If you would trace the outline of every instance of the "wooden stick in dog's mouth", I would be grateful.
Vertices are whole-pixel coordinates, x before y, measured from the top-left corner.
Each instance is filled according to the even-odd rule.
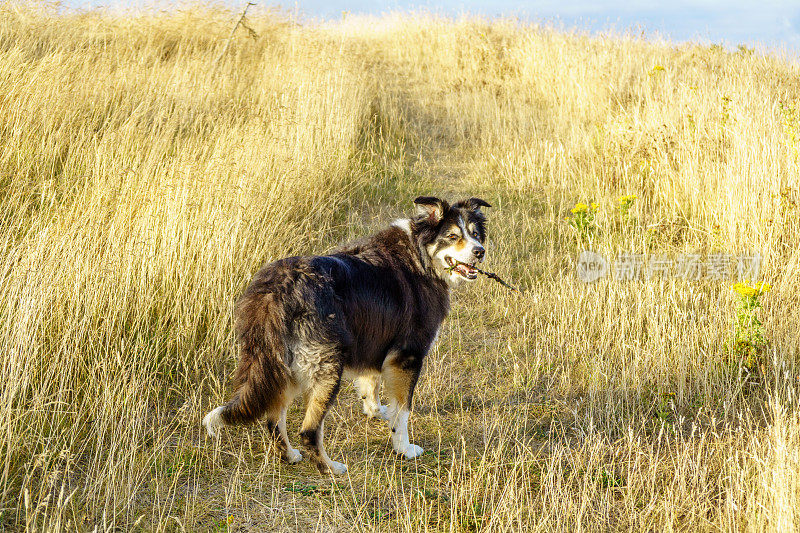
[[[452,258],[448,257],[452,262],[452,266],[447,267],[446,270],[451,271],[455,269],[460,265],[463,265],[478,272],[479,273],[489,278],[514,291],[519,292],[523,292],[521,290],[511,285],[506,282],[495,273],[487,272],[482,270],[476,266],[461,262]]]

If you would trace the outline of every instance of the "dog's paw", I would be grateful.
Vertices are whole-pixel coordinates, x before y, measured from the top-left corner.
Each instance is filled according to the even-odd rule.
[[[300,462],[303,458],[301,452],[297,449],[293,448],[289,448],[285,453],[285,457],[288,463],[292,464]]]
[[[388,407],[384,405],[379,405],[376,407],[366,408],[368,407],[364,406],[364,414],[369,418],[373,418],[381,420],[388,420]]]
[[[341,475],[347,472],[347,465],[333,461],[332,460],[329,466],[328,464],[328,469],[331,474],[337,475]]]
[[[414,444],[408,444],[405,448],[401,453],[407,459],[413,459],[423,454],[424,452],[423,448]]]

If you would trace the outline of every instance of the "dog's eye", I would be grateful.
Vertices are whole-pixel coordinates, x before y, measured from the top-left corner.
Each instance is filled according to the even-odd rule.
[[[459,237],[460,236],[454,233],[450,233],[447,238],[451,240],[457,240]]]
[[[479,236],[479,234],[477,230],[476,230],[472,232],[472,236],[476,238],[480,237]]]

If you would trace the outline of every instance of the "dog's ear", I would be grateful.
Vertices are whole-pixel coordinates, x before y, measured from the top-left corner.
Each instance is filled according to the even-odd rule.
[[[436,224],[443,218],[445,210],[448,208],[447,203],[440,199],[435,197],[426,197],[420,196],[415,199],[414,202],[417,208],[417,215],[427,218],[431,223]]]
[[[481,207],[492,207],[489,203],[482,199],[475,197],[471,197],[471,198],[458,202],[457,207],[464,207],[472,211],[479,212]]]

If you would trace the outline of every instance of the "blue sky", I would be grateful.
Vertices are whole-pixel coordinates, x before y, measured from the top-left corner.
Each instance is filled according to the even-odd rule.
[[[553,22],[566,28],[574,27],[591,31],[600,31],[611,28],[622,30],[633,28],[645,29],[646,35],[658,34],[679,42],[689,40],[733,46],[742,43],[751,46],[762,45],[800,51],[800,0],[763,2],[737,0],[671,1],[565,0],[497,0],[493,2],[470,0],[419,1],[397,0],[382,1],[372,0],[292,0],[278,3],[289,11],[297,10],[308,18],[339,18],[344,10],[351,13],[378,14],[393,11],[424,10],[451,16],[468,13],[490,16],[504,15],[517,16],[528,20]],[[67,0],[67,5],[85,7],[93,5],[117,6],[131,4],[112,0]],[[228,0],[224,2],[236,8],[245,2]],[[277,4],[258,0],[250,0],[257,2],[260,7]]]

